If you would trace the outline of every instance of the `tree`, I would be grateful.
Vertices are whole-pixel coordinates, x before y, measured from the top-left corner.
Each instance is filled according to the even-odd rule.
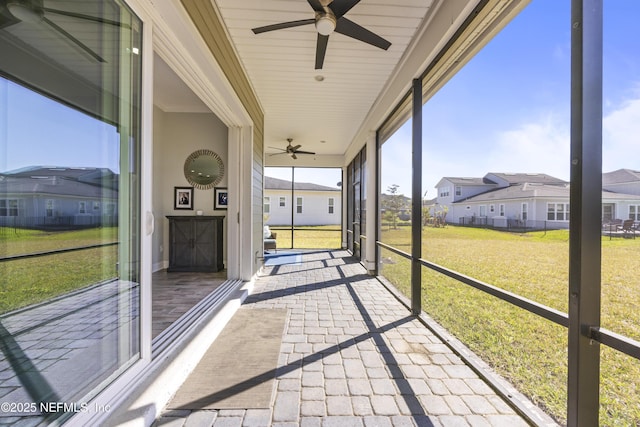
[[[435,222],[437,227],[445,227],[446,225],[446,216],[448,212],[448,206],[446,205],[442,205],[439,211],[436,211],[435,215],[436,219]]]
[[[422,225],[428,225],[431,218],[431,210],[429,206],[424,206],[422,209]]]
[[[388,197],[383,197],[381,203],[382,208],[385,210],[384,218],[392,223],[394,229],[398,228],[397,227],[398,212],[403,208],[403,195],[398,193],[399,184],[393,184],[387,188]]]

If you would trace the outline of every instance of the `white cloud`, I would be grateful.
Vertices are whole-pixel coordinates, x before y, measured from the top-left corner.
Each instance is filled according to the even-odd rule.
[[[605,116],[603,120],[603,171],[607,172],[622,168],[640,169],[640,98],[625,101],[625,102]]]
[[[558,120],[554,115],[550,114],[534,122],[524,123],[518,127],[498,133],[496,147],[491,153],[489,162],[491,171],[529,173],[545,173],[563,179],[568,179],[570,171],[569,165],[570,159],[570,130],[568,121]]]

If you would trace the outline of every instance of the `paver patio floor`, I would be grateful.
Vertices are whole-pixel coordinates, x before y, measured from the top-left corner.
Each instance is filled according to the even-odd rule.
[[[446,345],[407,310],[377,279],[366,274],[365,269],[345,251],[318,251],[304,253],[300,262],[265,267],[241,309],[287,309],[288,316],[282,340],[272,402],[269,408],[259,409],[183,410],[165,411],[155,425],[188,426],[436,426],[525,426],[530,425],[522,418]]]

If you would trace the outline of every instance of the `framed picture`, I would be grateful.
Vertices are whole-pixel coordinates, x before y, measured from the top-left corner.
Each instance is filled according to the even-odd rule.
[[[194,194],[193,191],[193,187],[174,187],[174,209],[178,209],[193,210],[193,198]]]
[[[228,205],[228,195],[227,188],[219,187],[214,188],[214,209],[219,210],[226,210]]]

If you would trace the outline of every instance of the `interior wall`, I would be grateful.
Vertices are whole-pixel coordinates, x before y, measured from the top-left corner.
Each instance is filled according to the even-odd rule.
[[[215,152],[222,158],[225,169],[225,176],[215,187],[227,187],[229,166],[228,161],[228,128],[213,113],[181,113],[165,112],[156,107],[154,111],[153,178],[153,212],[155,219],[155,226],[153,236],[153,266],[155,271],[168,267],[169,247],[169,223],[166,215],[195,215],[197,210],[202,210],[205,215],[215,215],[226,216],[226,211],[214,209],[214,190],[201,190],[194,187],[193,210],[174,210],[174,187],[191,187],[184,175],[184,162],[192,152],[202,149],[209,149]],[[224,261],[226,266],[227,228],[227,218],[223,221],[224,235]]]

